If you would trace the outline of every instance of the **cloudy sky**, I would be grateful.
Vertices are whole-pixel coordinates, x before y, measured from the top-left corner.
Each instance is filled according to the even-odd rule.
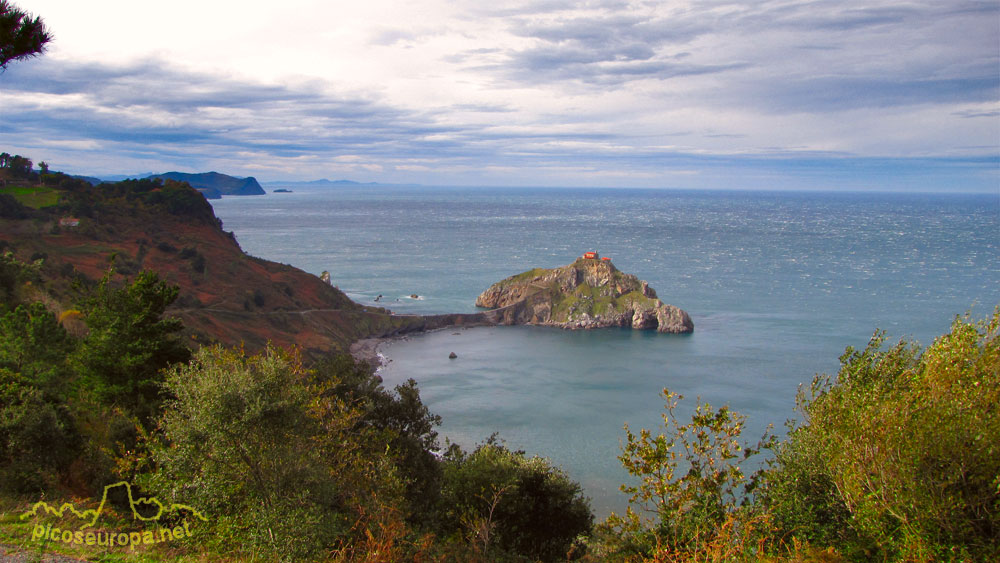
[[[1000,193],[1000,8],[996,0],[943,0],[896,2],[836,0],[664,1],[305,0],[257,1],[15,0],[15,5],[43,17],[55,37],[45,56],[12,64],[0,77],[0,149],[46,161],[55,169],[91,175],[213,170],[267,181],[329,179],[455,185],[594,186],[975,191]]]

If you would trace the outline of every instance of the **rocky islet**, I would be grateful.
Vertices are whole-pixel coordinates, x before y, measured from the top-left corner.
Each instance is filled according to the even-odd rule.
[[[693,323],[688,313],[675,306],[663,303],[658,297],[655,290],[634,275],[621,272],[607,259],[600,258],[596,252],[589,252],[569,265],[551,269],[536,268],[495,283],[478,297],[476,306],[491,309],[500,324],[526,324],[557,327],[569,329],[587,329],[611,327],[625,327],[669,333],[687,333],[693,331]]]

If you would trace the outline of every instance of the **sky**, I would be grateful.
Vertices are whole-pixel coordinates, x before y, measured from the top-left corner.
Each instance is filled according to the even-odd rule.
[[[15,0],[14,5],[42,17],[55,37],[44,56],[11,64],[0,77],[0,150],[45,161],[55,170],[91,175],[216,171],[270,182],[330,178],[370,182],[448,185],[660,187],[684,188],[1000,192],[1000,2],[972,0],[885,2],[876,0],[654,1],[308,0],[256,1]]]

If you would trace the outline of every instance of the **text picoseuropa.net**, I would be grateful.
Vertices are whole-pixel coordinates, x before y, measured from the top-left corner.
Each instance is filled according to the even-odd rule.
[[[109,547],[119,546],[123,547],[128,546],[134,549],[138,545],[149,545],[192,536],[188,521],[172,528],[158,527],[154,530],[136,531],[125,533],[74,530],[62,530],[51,525],[44,526],[36,524],[32,529],[32,540],[42,540],[57,541],[69,544]]]

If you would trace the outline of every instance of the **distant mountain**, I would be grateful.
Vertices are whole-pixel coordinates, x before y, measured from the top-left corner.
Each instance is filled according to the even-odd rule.
[[[168,179],[188,183],[203,194],[208,199],[218,199],[225,195],[231,196],[254,195],[265,195],[266,193],[254,177],[239,178],[213,172],[195,174],[175,172],[169,172],[164,174],[150,175],[150,178]]]
[[[323,179],[308,181],[282,181],[268,182],[268,185],[280,186],[312,186],[321,187],[344,186],[370,186],[381,185],[376,182],[371,182],[363,183],[344,179],[336,180],[331,180]]]
[[[149,177],[153,175],[154,173],[150,171],[145,173],[126,175],[122,174],[114,175],[102,175],[98,176],[100,181],[109,182],[119,182],[128,179],[137,179]]]
[[[93,186],[93,185],[97,185],[105,181],[104,179],[95,177],[79,175],[74,175],[71,177],[83,180],[89,183]]]

